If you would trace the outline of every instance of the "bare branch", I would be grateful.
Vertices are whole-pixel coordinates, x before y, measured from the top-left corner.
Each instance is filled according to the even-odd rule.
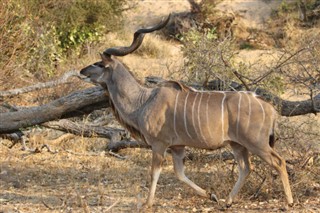
[[[68,79],[71,77],[75,76],[79,77],[79,72],[75,70],[73,70],[68,72],[67,72],[60,78],[56,80],[51,81],[42,83],[40,83],[33,85],[27,87],[21,88],[5,91],[0,91],[0,97],[3,97],[17,95],[21,94],[38,90],[45,88],[49,88],[62,84],[68,83]]]
[[[197,13],[201,12],[201,8],[199,4],[194,0],[188,0],[189,3],[191,7],[191,12],[193,13]]]
[[[244,80],[241,74],[235,69],[231,67],[230,63],[225,60],[221,51],[221,60],[223,61],[224,65],[230,69],[231,69],[232,73],[238,78],[245,87],[247,91],[250,91],[251,90]]]
[[[271,74],[278,70],[279,68],[289,61],[294,57],[296,56],[303,51],[307,49],[308,48],[302,48],[300,49],[294,53],[289,55],[289,57],[285,59],[274,67],[267,72],[265,73],[261,76],[252,81],[251,85],[256,85]],[[280,59],[281,61],[282,57],[287,53],[283,53],[285,54],[281,55]]]

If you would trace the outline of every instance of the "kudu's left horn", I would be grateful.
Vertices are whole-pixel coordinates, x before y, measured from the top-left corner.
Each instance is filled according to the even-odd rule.
[[[131,53],[137,49],[142,43],[144,36],[146,33],[150,33],[154,31],[158,30],[162,28],[169,22],[171,15],[170,13],[169,15],[166,19],[161,21],[160,23],[155,26],[149,28],[141,29],[137,30],[134,34],[134,38],[132,43],[131,46],[127,47],[119,47],[109,48],[104,51],[103,54],[110,57],[111,55],[118,56],[124,56]]]

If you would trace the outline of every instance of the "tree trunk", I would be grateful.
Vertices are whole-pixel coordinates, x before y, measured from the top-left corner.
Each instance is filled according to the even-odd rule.
[[[47,104],[35,107],[31,107],[23,108],[19,111],[3,113],[0,114],[0,134],[5,133],[9,133],[19,129],[41,124],[48,121],[64,118],[77,116],[88,113],[100,108],[109,107],[108,99],[103,88],[99,87],[94,87],[81,91],[77,91],[66,96],[53,101]]]
[[[299,0],[298,2],[299,12],[299,16],[300,20],[304,22],[308,21],[307,13],[307,9],[305,0]]]

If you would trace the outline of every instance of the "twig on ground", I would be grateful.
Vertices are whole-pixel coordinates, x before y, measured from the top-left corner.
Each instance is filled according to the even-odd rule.
[[[73,155],[80,156],[104,156],[105,154],[105,152],[103,151],[99,153],[95,153],[91,152],[87,153],[80,153],[74,152],[70,150],[64,150],[64,151]]]
[[[250,197],[249,199],[253,199],[252,198],[256,199],[258,196],[262,188],[262,187],[264,184],[266,180],[266,178],[265,176],[261,183],[258,187],[255,193],[251,196]]]
[[[44,148],[46,148],[48,151],[49,152],[53,154],[59,153],[58,152],[56,149],[55,151],[51,149],[49,145],[45,144],[43,144],[40,149],[41,150]]]
[[[44,148],[46,148],[48,152],[53,154],[57,154],[59,152],[56,150],[52,150],[49,145],[45,144],[43,144],[40,148],[38,147],[34,148],[34,149],[26,147],[25,146],[24,151],[27,151],[31,153],[31,154],[40,153],[41,153]]]
[[[126,156],[122,156],[118,154],[113,152],[110,150],[108,153],[112,156],[123,160],[126,159],[128,158]]]
[[[66,200],[64,200],[60,198],[59,198],[62,202],[63,203],[59,206],[57,207],[53,207],[49,206],[47,203],[46,204],[42,198],[41,200],[42,204],[49,209],[52,210],[62,209],[66,204]]]
[[[120,199],[119,199],[116,201],[105,210],[106,212],[109,211],[120,202]]]

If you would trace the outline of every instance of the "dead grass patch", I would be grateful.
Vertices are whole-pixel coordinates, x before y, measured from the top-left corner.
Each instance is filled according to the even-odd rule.
[[[143,149],[131,149],[121,150],[118,154],[128,157],[124,160],[107,155],[102,144],[107,142],[95,138],[89,139],[77,137],[73,139],[52,145],[54,150],[59,148],[58,154],[52,154],[44,151],[37,154],[31,154],[20,150],[19,145],[9,149],[1,142],[0,157],[1,168],[0,173],[0,189],[1,205],[4,212],[14,211],[27,212],[104,212],[112,205],[111,212],[138,212],[148,193],[150,165],[151,161],[151,151]],[[300,144],[294,152],[290,149],[295,149],[291,142],[284,140],[276,143],[276,150],[287,158],[290,178],[296,206],[289,211],[298,212],[319,211],[319,198],[320,184],[318,179],[320,172],[319,155],[312,155],[313,161],[304,162],[308,157],[306,144]],[[260,211],[277,212],[284,206],[285,202],[281,182],[276,172],[272,170],[257,157],[251,156],[254,169],[240,193],[230,212],[256,212]],[[187,176],[202,187],[214,193],[221,199],[225,199],[237,179],[237,168],[233,160],[223,160],[219,157],[224,151],[231,151],[227,148],[214,151],[207,151],[190,149],[188,156],[185,163]],[[222,206],[214,203],[195,194],[193,190],[177,180],[173,171],[171,155],[167,154],[162,173],[157,188],[155,206],[148,211],[157,212],[214,212],[222,210]]]

